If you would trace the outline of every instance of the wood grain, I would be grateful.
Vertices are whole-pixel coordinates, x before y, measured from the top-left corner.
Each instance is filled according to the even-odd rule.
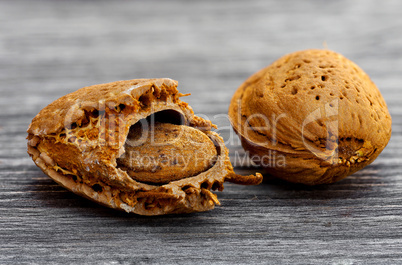
[[[159,263],[167,264],[186,263],[354,264],[402,264],[402,104],[401,76],[402,60],[402,1],[261,1],[143,1],[25,1],[0,1],[0,90],[0,264],[48,263],[103,264]],[[393,121],[393,133],[389,145],[373,164],[340,182],[330,185],[307,187],[269,179],[259,186],[247,187],[225,183],[225,190],[217,195],[223,205],[212,211],[195,214],[146,217],[117,212],[94,204],[63,189],[41,172],[26,154],[26,128],[39,110],[60,96],[87,85],[132,78],[169,77],[178,80],[181,92],[193,94],[186,98],[197,114],[205,115],[220,127],[219,131],[230,148],[232,163],[245,154],[231,128],[226,115],[230,99],[236,88],[250,75],[286,53],[308,48],[327,47],[345,55],[363,68],[378,86],[386,99]],[[246,160],[244,164],[236,163],[236,172],[248,174],[258,171]]]

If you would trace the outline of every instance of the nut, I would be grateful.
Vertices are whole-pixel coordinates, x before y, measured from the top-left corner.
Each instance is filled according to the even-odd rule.
[[[38,167],[56,182],[75,193],[112,208],[144,215],[158,215],[172,213],[184,213],[211,210],[219,202],[216,195],[210,190],[223,190],[224,180],[242,184],[260,184],[262,175],[250,176],[242,176],[235,174],[222,138],[211,130],[216,125],[195,115],[189,105],[178,98],[185,96],[177,91],[177,81],[169,79],[135,79],[85,87],[58,99],[39,112],[28,128],[28,152]]]
[[[268,173],[291,182],[313,185],[338,181],[370,164],[386,146],[391,136],[391,118],[384,100],[376,85],[372,82],[367,74],[354,63],[337,53],[327,50],[305,50],[286,55],[248,78],[238,89],[233,96],[229,109],[232,126],[240,138],[243,146],[254,162],[267,169]]]
[[[125,144],[125,155],[117,159],[118,165],[129,174],[130,177],[138,181],[156,183],[168,183],[172,181],[190,177],[201,173],[207,170],[214,164],[217,155],[217,151],[211,139],[204,133],[200,130],[184,125],[176,125],[168,123],[158,123],[153,125],[149,125],[144,129],[139,126],[133,125],[130,129],[128,139]]]

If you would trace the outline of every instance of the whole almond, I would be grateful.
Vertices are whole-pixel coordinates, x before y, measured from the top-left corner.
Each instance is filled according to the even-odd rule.
[[[254,162],[266,168],[270,174],[291,182],[302,183],[311,185],[338,181],[370,164],[386,146],[391,136],[391,118],[384,100],[379,90],[366,73],[354,63],[338,53],[327,50],[305,50],[286,55],[248,78],[238,89],[232,99],[229,109],[229,115],[234,129],[241,139],[243,146]]]

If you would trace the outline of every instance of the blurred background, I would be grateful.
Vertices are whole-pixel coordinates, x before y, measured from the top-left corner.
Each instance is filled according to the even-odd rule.
[[[44,106],[43,97],[47,98],[48,102],[84,86],[125,79],[156,77],[169,77],[179,81],[179,87],[183,93],[191,92],[193,96],[185,98],[197,112],[208,112],[210,105],[226,114],[231,96],[237,87],[250,75],[287,53],[308,48],[327,48],[339,52],[355,62],[367,72],[382,91],[388,102],[402,99],[402,92],[394,89],[400,77],[402,60],[394,60],[402,55],[402,31],[402,4],[398,0],[392,1],[267,1],[263,0],[243,1],[212,1],[0,1],[0,74],[1,104],[11,100],[17,103],[2,111],[8,114],[20,112],[22,107],[31,117]]]

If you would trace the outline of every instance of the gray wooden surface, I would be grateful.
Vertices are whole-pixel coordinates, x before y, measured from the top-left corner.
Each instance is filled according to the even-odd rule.
[[[172,1],[0,1],[0,264],[44,263],[109,264],[154,263],[208,263],[231,264],[236,263],[307,264],[402,264],[402,80],[402,1]],[[213,211],[195,214],[154,217],[143,217],[110,210],[75,195],[58,186],[37,168],[26,153],[26,128],[39,110],[60,96],[87,85],[134,78],[169,77],[178,80],[181,92],[193,95],[184,99],[191,104],[196,113],[204,115],[220,126],[220,132],[228,143],[233,161],[236,150],[242,154],[239,142],[230,129],[226,115],[230,99],[236,88],[250,75],[286,53],[309,48],[327,47],[345,55],[361,66],[379,87],[388,104],[393,120],[393,134],[389,145],[375,162],[363,170],[335,184],[310,187],[289,184],[276,180],[268,180],[259,186],[251,187],[227,184],[224,191],[218,194],[222,205]],[[254,173],[257,169],[236,166],[237,173]]]

